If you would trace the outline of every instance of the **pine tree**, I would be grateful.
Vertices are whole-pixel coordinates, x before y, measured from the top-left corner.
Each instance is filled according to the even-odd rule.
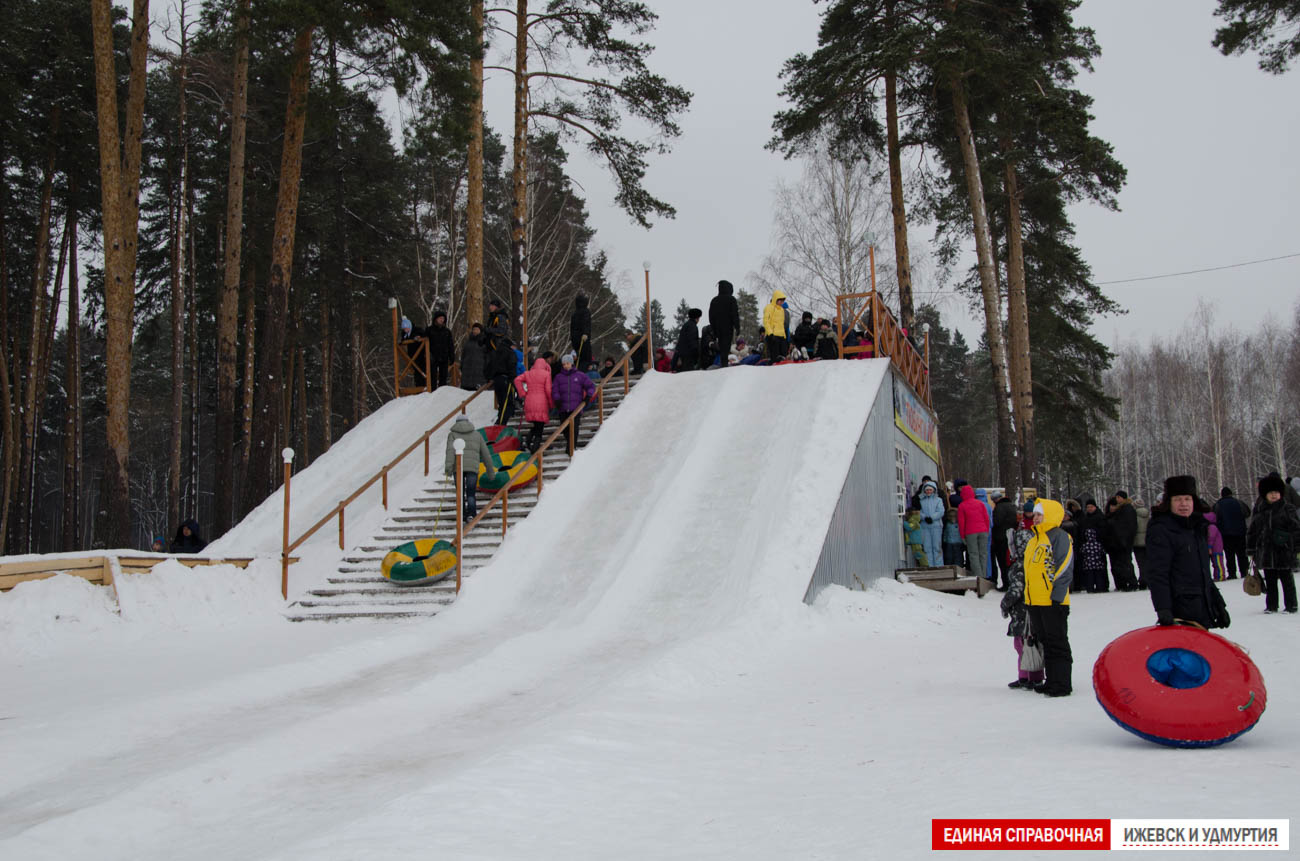
[[[737,334],[752,338],[757,335],[759,328],[759,303],[756,295],[742,289],[737,292],[737,300],[740,324],[740,330]]]
[[[1212,44],[1226,56],[1242,54],[1249,50],[1257,51],[1261,54],[1260,68],[1273,74],[1280,74],[1288,70],[1291,61],[1300,55],[1300,0],[1220,0],[1214,15],[1229,22],[1217,30]]]

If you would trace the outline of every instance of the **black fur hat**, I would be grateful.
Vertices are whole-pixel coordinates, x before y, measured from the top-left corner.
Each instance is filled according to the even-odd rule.
[[[1181,475],[1166,478],[1163,485],[1164,498],[1167,502],[1174,496],[1183,495],[1198,496],[1196,478],[1190,475]]]
[[[1270,491],[1275,491],[1285,496],[1286,486],[1282,478],[1274,474],[1270,474],[1259,481],[1259,492],[1261,497],[1266,497]]]

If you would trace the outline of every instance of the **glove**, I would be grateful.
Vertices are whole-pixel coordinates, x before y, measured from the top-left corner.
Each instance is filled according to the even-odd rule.
[[[1051,604],[1054,607],[1064,606],[1062,601],[1052,600]]]
[[[924,522],[928,524],[932,524],[933,522],[933,518],[928,516],[924,518]]]
[[[1173,624],[1174,620],[1170,611],[1159,611],[1158,613],[1157,624],[1161,626],[1169,626]]]

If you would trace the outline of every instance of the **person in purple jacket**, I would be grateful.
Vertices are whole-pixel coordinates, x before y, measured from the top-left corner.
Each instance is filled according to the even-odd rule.
[[[561,369],[556,375],[552,384],[553,399],[560,412],[562,419],[595,396],[595,385],[589,377],[575,368],[575,356],[570,352],[561,358]],[[581,413],[574,417],[571,434],[565,434],[569,457],[573,456],[579,428]]]

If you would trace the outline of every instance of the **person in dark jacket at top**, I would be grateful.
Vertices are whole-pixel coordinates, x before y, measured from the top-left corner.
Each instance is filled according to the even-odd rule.
[[[818,359],[831,360],[839,358],[839,350],[835,334],[831,328],[829,320],[824,318],[818,321],[817,332],[814,341],[813,356]]]
[[[1243,502],[1235,497],[1231,488],[1226,486],[1221,489],[1221,497],[1214,504],[1217,526],[1223,538],[1227,579],[1236,579],[1239,568],[1243,577],[1249,572],[1249,558],[1247,554],[1246,541],[1250,508]]]
[[[576,368],[585,369],[592,362],[592,353],[591,334],[592,322],[588,298],[584,295],[579,294],[575,299],[575,309],[571,316],[570,325],[570,341],[576,360]]]
[[[552,383],[552,392],[554,403],[558,407],[561,419],[595,397],[595,385],[587,375],[578,371],[574,365],[574,358],[572,354],[567,354],[561,358],[561,369],[554,377]],[[572,457],[579,430],[579,425],[582,414],[578,413],[572,424],[572,434],[566,434],[565,438],[568,454]]]
[[[1133,565],[1133,549],[1138,530],[1138,518],[1136,510],[1128,496],[1126,491],[1120,490],[1107,503],[1107,552],[1116,589],[1120,591],[1135,591],[1139,588]]]
[[[489,352],[495,350],[502,339],[510,337],[510,323],[503,304],[497,298],[491,298],[488,303],[488,314],[485,329],[485,333],[487,337],[487,345]]]
[[[1154,507],[1147,529],[1147,582],[1158,625],[1170,625],[1178,621],[1195,623],[1205,628],[1227,627],[1229,621],[1223,600],[1212,580],[1208,538],[1208,526],[1202,514],[1210,509],[1197,495],[1196,480],[1192,475],[1171,476],[1165,480],[1162,501]]]
[[[476,322],[471,325],[470,330],[462,346],[460,361],[460,388],[474,391],[486,381],[486,341],[481,323]]]
[[[806,311],[801,314],[801,319],[795,328],[791,338],[792,347],[802,350],[810,358],[813,353],[817,333],[817,329],[813,321],[813,316],[811,312]]]
[[[432,324],[425,330],[429,345],[430,353],[431,390],[435,390],[448,382],[449,367],[455,357],[454,339],[447,325],[447,314],[440,309],[434,312]]]
[[[633,345],[642,337],[635,332],[627,334],[625,340],[628,350],[632,353],[629,364],[631,374],[641,375],[647,366],[656,367],[656,363],[652,362],[650,358],[650,349],[647,343],[632,351]],[[656,356],[661,348],[655,348]]]
[[[1028,609],[1031,632],[1043,648],[1045,682],[1034,690],[1052,697],[1069,696],[1072,692],[1072,654],[1068,637],[1069,596],[1074,564],[1073,543],[1068,534],[1059,527],[1064,516],[1063,507],[1053,499],[1035,501],[1032,534],[1025,548],[1023,563],[1025,585],[1024,602]]]
[[[1296,564],[1296,554],[1300,544],[1300,517],[1295,506],[1286,500],[1284,484],[1279,476],[1268,476],[1259,483],[1263,504],[1252,517],[1247,538],[1249,552],[1257,567],[1262,570],[1266,586],[1266,614],[1278,611],[1279,584],[1282,588],[1285,612],[1297,613],[1297,594],[1293,570]]]
[[[170,552],[176,554],[189,554],[201,552],[206,546],[206,542],[201,536],[199,525],[197,521],[191,518],[183,521],[178,528],[170,547]]]
[[[508,425],[515,410],[515,400],[511,383],[516,375],[516,355],[509,337],[501,336],[497,340],[496,347],[489,353],[485,369],[488,379],[492,382],[494,392],[497,424]]]
[[[1006,591],[1009,586],[1009,571],[1013,560],[1011,554],[1011,537],[1016,529],[1020,514],[1013,500],[1003,494],[996,500],[992,514],[992,530],[990,538],[990,548],[999,591]]]
[[[738,303],[733,294],[733,286],[728,280],[720,280],[717,285],[718,293],[710,302],[708,313],[708,321],[717,339],[719,352],[724,356],[730,353],[733,340],[739,335],[740,321]]]
[[[699,360],[699,342],[698,321],[702,315],[702,310],[695,308],[691,308],[688,313],[688,319],[681,327],[675,347],[673,359],[673,371],[678,372],[695,370]]]

